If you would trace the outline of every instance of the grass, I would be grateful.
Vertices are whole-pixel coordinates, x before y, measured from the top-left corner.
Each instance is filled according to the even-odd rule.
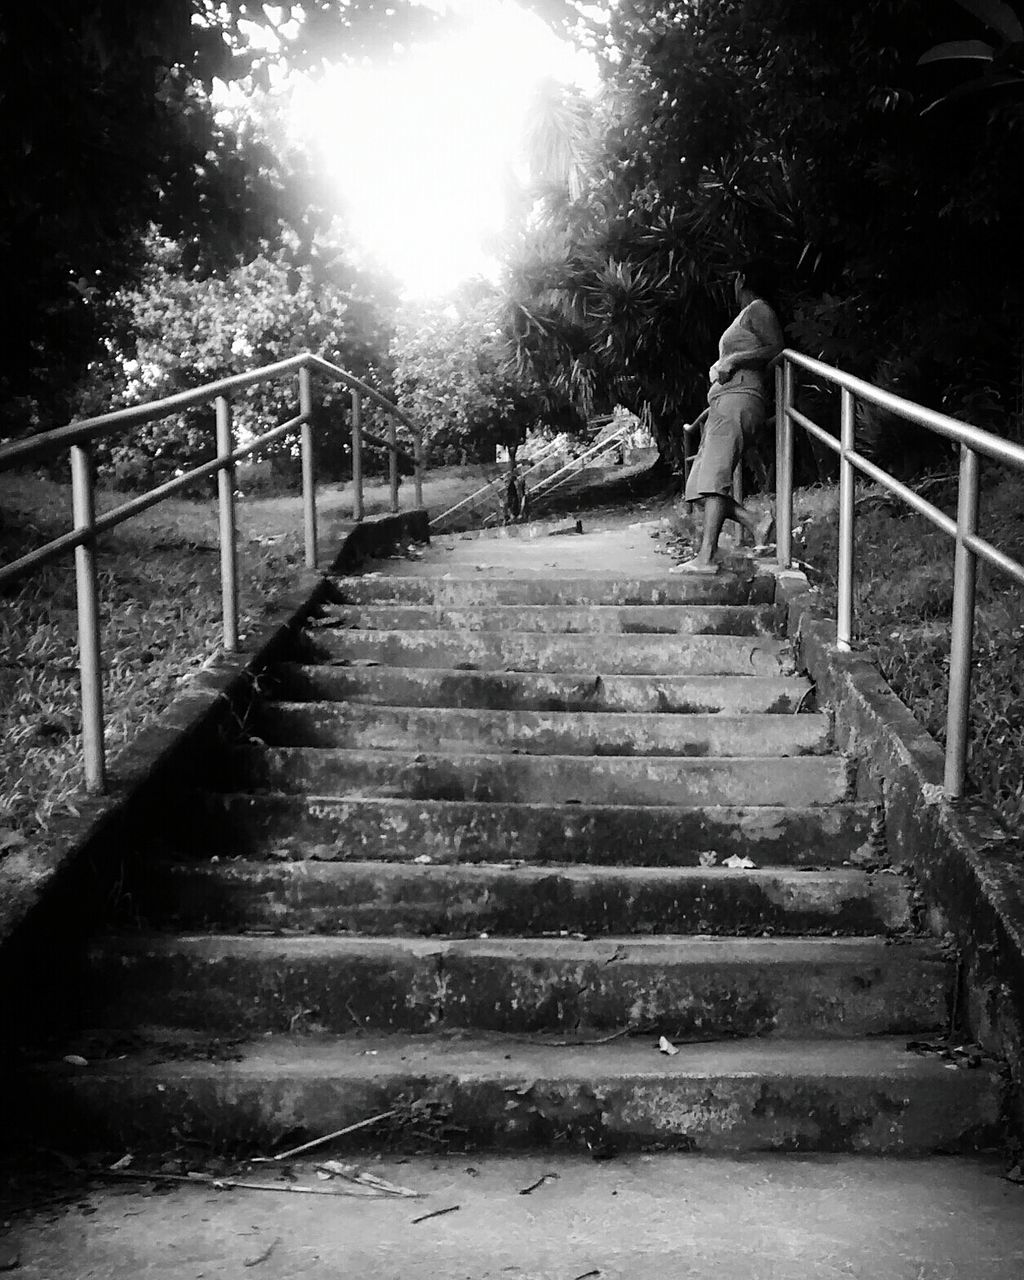
[[[895,691],[939,742],[945,742],[952,594],[953,540],[875,487],[859,491],[856,514],[855,642],[874,660]],[[1024,592],[1009,579],[982,565],[979,571],[970,720],[969,780],[972,794],[993,808],[1012,831],[1024,826]],[[828,608],[835,608],[838,540],[838,496],[835,487],[798,491],[795,503],[795,553],[806,562]],[[1019,562],[1024,562],[1024,508],[1020,499],[1020,478],[991,469],[982,494],[983,536]],[[955,479],[926,482],[924,496],[945,512],[955,515]]]
[[[99,559],[107,750],[111,755],[172,700],[183,682],[216,650],[221,638],[220,576],[216,502],[169,499],[101,538]],[[76,794],[82,782],[75,590],[72,556],[66,556],[16,584],[0,600],[0,853],[28,838],[44,837],[54,818],[76,812]],[[298,496],[241,499],[237,505],[242,628],[256,626],[293,583],[303,557],[301,501]],[[28,474],[0,474],[0,562],[7,562],[71,527],[69,487]],[[424,503],[436,512],[476,489],[494,468],[467,467],[439,469],[425,478]],[[326,486],[318,496],[322,548],[329,555],[351,515],[351,486]],[[387,484],[367,483],[363,489],[367,515],[390,509]],[[105,491],[98,494],[98,508],[105,510],[124,502],[124,495]],[[412,502],[412,485],[405,481],[400,496],[403,508]]]

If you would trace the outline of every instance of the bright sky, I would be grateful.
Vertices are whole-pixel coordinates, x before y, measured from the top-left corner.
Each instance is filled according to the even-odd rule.
[[[396,275],[407,297],[421,298],[445,293],[465,278],[494,269],[487,243],[501,230],[505,214],[507,174],[519,163],[524,113],[538,82],[547,76],[591,88],[597,83],[592,60],[561,40],[535,16],[508,0],[458,0],[448,6],[459,15],[455,31],[407,52],[396,66],[384,68],[339,68],[299,87],[295,100],[295,125],[321,145],[347,213],[348,225],[369,254]]]

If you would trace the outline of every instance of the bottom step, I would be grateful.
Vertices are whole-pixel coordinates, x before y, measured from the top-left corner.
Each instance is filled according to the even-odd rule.
[[[659,1053],[651,1037],[565,1047],[548,1036],[530,1041],[511,1036],[357,1036],[337,1039],[274,1037],[239,1046],[189,1044],[194,1058],[181,1060],[181,1046],[81,1066],[55,1065],[18,1080],[19,1112],[37,1141],[153,1151],[187,1138],[252,1155],[269,1154],[280,1145],[323,1135],[397,1107],[404,1108],[412,1130],[395,1133],[422,1147],[424,1128],[457,1148],[536,1148],[558,1143],[601,1150],[655,1145],[701,1152],[814,1151],[917,1154],[978,1149],[997,1141],[1001,1089],[998,1074],[987,1066],[968,1069],[907,1051],[905,1039],[883,1038],[847,1042],[755,1041],[684,1045],[674,1057]],[[388,1138],[387,1130],[370,1128],[354,1135],[355,1146],[380,1150]]]

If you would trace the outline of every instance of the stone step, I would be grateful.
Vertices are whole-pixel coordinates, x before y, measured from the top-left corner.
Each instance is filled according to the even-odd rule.
[[[421,1032],[470,1028],[521,1033],[650,1027],[674,1040],[686,1041],[744,1036],[856,1036],[934,1032],[948,1022],[952,961],[929,939],[890,945],[882,938],[720,938],[615,936],[588,940],[554,938],[462,939],[158,934],[107,938],[90,950],[81,1012],[88,1024],[124,1028],[151,1023],[237,1037],[307,1029],[339,1035],[354,1029]]]
[[[437,752],[458,756],[470,752],[636,756],[794,756],[826,753],[831,747],[831,724],[826,715],[750,714],[741,716],[519,711],[350,705],[330,702],[264,702],[250,720],[251,732],[270,745]]]
[[[911,926],[911,890],[905,876],[844,869],[829,871],[680,868],[556,867],[403,864],[312,861],[270,863],[250,860],[170,862],[147,859],[142,862],[130,887],[131,910],[159,926],[184,931],[242,932],[267,929],[314,934],[356,932],[368,935],[539,935],[545,933],[622,934],[879,934]]]
[[[405,797],[410,799],[512,803],[715,806],[791,805],[799,807],[832,804],[853,799],[849,763],[841,756],[703,758],[551,755],[543,756],[466,753],[454,759],[446,754],[356,751],[332,748],[243,746],[224,755],[226,788],[294,792],[343,798]]]
[[[723,573],[712,577],[662,576],[629,579],[602,575],[523,578],[497,577],[471,571],[467,576],[405,576],[377,574],[331,578],[331,591],[336,603],[349,604],[396,603],[470,609],[485,605],[626,605],[721,604],[771,604],[775,597],[775,579],[769,574]]]
[[[482,708],[515,710],[699,714],[794,713],[813,705],[813,688],[807,677],[751,676],[687,676],[601,675],[600,679],[563,673],[480,672],[437,668],[349,668],[283,663],[272,669],[273,684],[280,696],[290,699],[348,701],[375,705]]]
[[[391,605],[331,606],[324,614],[319,626],[376,630],[449,629],[459,631],[507,632],[512,631],[564,634],[701,634],[764,635],[773,633],[776,625],[776,607],[770,604],[758,605],[555,606],[518,604],[458,608],[424,605]]]
[[[362,1129],[331,1150],[378,1150],[385,1139],[422,1148],[424,1122],[457,1134],[463,1148],[548,1150],[557,1145],[604,1153],[655,1145],[695,1152],[790,1151],[907,1155],[974,1150],[999,1143],[1003,1087],[996,1069],[952,1070],[941,1058],[908,1052],[905,1037],[831,1041],[746,1041],[682,1046],[676,1056],[660,1054],[649,1036],[569,1049],[501,1037],[353,1036],[342,1039],[275,1037],[226,1048],[233,1061],[216,1060],[225,1050],[200,1032],[189,1032],[168,1046],[76,1066],[60,1063],[18,1082],[15,1122],[27,1128],[35,1145],[162,1152],[187,1137],[221,1150],[266,1155],[399,1108],[392,1124]]]
[[[871,830],[877,811],[873,804],[851,803],[824,807],[620,806],[608,805],[514,804],[396,799],[341,799],[317,796],[194,793],[180,799],[165,825],[176,843],[206,855],[409,863],[419,857],[441,864],[521,862],[637,866],[697,866],[701,855],[715,854],[719,862],[731,856],[750,857],[757,866],[835,867],[872,854]]]
[[[442,630],[391,632],[313,629],[305,631],[300,642],[301,655],[307,662],[374,663],[390,667],[460,668],[467,670],[562,671],[594,679],[610,674],[779,676],[794,674],[793,650],[786,642],[770,637],[605,635],[565,636],[525,632],[488,633],[484,632],[455,633]]]

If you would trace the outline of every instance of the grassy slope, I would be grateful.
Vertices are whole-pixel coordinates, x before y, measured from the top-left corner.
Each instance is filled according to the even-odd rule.
[[[939,742],[944,742],[952,596],[952,541],[931,524],[872,489],[860,494],[856,516],[857,581],[855,585],[856,640],[869,652],[897,693]],[[1024,827],[1024,593],[1014,583],[982,566],[979,576],[974,671],[972,684],[970,777],[976,794],[995,808],[1014,831]],[[796,501],[796,554],[809,564],[827,602],[834,607],[837,554],[837,492],[832,488],[800,491]],[[982,500],[982,534],[1003,551],[1024,563],[1024,513],[1019,478],[989,469]],[[930,486],[923,496],[955,516],[955,481]]]
[[[216,503],[169,500],[123,525],[101,540],[100,569],[108,751],[113,751],[173,699],[181,682],[215,650],[220,640],[220,583]],[[74,564],[69,556],[33,575],[0,599],[0,855],[14,833],[44,832],[53,815],[74,810],[73,794],[81,782]],[[297,496],[244,499],[237,504],[243,625],[257,623],[292,582],[294,569],[302,563],[301,503]],[[9,561],[70,527],[70,499],[68,487],[27,475],[0,475],[0,563]],[[425,504],[436,512],[480,486],[483,467],[441,469],[428,476],[424,488]],[[321,545],[329,555],[352,511],[348,488],[331,487],[319,495]],[[385,485],[366,484],[366,514],[388,510],[389,496]],[[123,501],[123,495],[102,493],[98,505],[107,510]],[[401,506],[412,503],[411,484],[402,485]]]

